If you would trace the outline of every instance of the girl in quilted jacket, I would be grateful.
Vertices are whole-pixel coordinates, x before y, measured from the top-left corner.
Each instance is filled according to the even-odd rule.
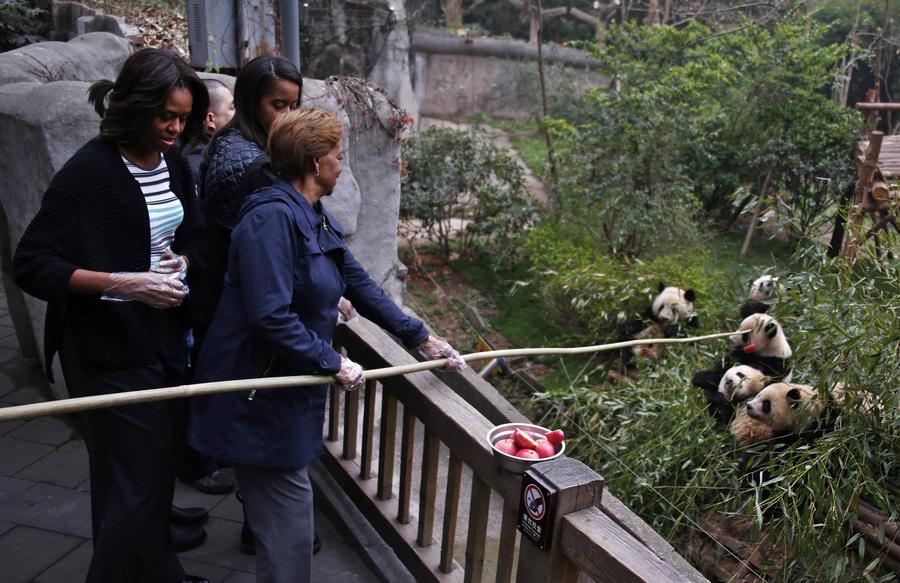
[[[203,273],[191,281],[193,318],[194,360],[199,353],[222,293],[232,232],[245,198],[258,188],[270,185],[275,178],[263,165],[269,160],[265,149],[270,128],[277,117],[299,106],[303,79],[292,63],[283,57],[269,54],[255,58],[242,68],[236,79],[234,95],[235,116],[211,139],[201,169],[200,193],[206,222],[207,262]],[[189,477],[187,473],[217,476],[215,462],[189,450],[180,477]],[[255,552],[255,540],[251,529],[245,518],[241,536],[241,551],[250,554]]]

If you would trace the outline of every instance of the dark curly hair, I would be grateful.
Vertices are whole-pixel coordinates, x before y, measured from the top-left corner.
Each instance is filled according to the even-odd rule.
[[[173,52],[165,49],[148,48],[136,52],[126,60],[115,82],[104,80],[95,82],[88,91],[88,99],[102,119],[100,126],[100,137],[126,146],[138,143],[145,135],[152,122],[165,108],[171,91],[176,88],[186,88],[192,95],[192,108],[181,137],[181,143],[189,143],[204,130],[203,122],[209,106],[209,96],[205,85],[193,69]]]

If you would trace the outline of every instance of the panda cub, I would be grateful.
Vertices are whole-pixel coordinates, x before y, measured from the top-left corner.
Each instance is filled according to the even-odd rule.
[[[767,313],[773,301],[778,290],[778,279],[770,275],[763,275],[755,280],[751,286],[750,293],[747,299],[740,309],[740,314],[742,319],[756,313]]]
[[[727,370],[720,381],[718,389],[718,393],[725,399],[729,401],[744,401],[758,394],[766,385],[769,378],[759,370],[748,365],[736,365]]]
[[[720,423],[728,423],[734,414],[735,404],[748,399],[756,395],[767,385],[776,381],[759,370],[749,365],[735,365],[728,369],[723,375],[719,382],[717,392],[705,388],[708,410]]]
[[[693,385],[704,390],[710,413],[718,420],[725,423],[733,416],[734,401],[748,398],[772,382],[789,382],[791,377],[788,360],[792,355],[792,350],[779,323],[772,317],[765,314],[752,314],[741,322],[739,329],[747,332],[729,336],[730,352],[711,369],[697,372],[692,379]],[[735,394],[733,388],[729,397],[729,383],[733,387],[748,378],[752,379]],[[741,368],[731,371],[736,366]],[[756,372],[748,372],[751,368]]]
[[[695,328],[699,326],[699,320],[694,310],[695,293],[693,289],[684,290],[678,287],[666,286],[664,282],[660,282],[657,295],[651,305],[642,318],[626,320],[618,329],[618,341],[638,340],[647,338],[672,337],[677,336],[679,326],[683,324]],[[632,377],[638,375],[634,357],[658,360],[662,353],[662,345],[643,345],[621,350],[619,356],[620,370],[611,372],[611,378],[620,378],[623,372]]]
[[[829,408],[843,401],[843,392],[841,388],[836,388],[827,400],[820,399],[818,393],[812,386],[787,383],[775,383],[765,388],[754,398],[740,408],[730,426],[730,432],[742,448],[765,442],[775,442],[788,443],[795,441],[802,435],[813,437],[824,431],[823,421],[832,416],[822,414]]]

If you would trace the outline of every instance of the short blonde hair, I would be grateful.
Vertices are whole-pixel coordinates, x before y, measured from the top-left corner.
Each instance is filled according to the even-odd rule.
[[[298,178],[314,172],[315,160],[327,154],[341,140],[343,125],[334,113],[318,108],[305,108],[287,112],[277,118],[270,128],[268,142],[268,152],[273,170],[290,178]]]

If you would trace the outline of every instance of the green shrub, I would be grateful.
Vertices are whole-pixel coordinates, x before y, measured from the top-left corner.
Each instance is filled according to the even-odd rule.
[[[518,242],[536,214],[536,207],[525,190],[522,171],[516,162],[488,140],[474,132],[435,127],[431,127],[414,136],[406,145],[404,155],[408,165],[408,175],[403,179],[400,211],[402,216],[419,220],[431,240],[437,242],[445,258],[449,256],[453,245],[462,255],[474,255],[477,249],[488,253],[500,262],[513,257],[519,248]]]
[[[720,318],[732,305],[723,305],[720,299],[728,290],[728,278],[711,258],[711,252],[702,246],[688,247],[678,252],[660,255],[645,261],[635,259],[624,263],[595,246],[577,227],[556,226],[546,223],[531,230],[526,241],[526,249],[532,265],[532,282],[540,291],[547,307],[564,320],[574,318],[581,323],[586,338],[611,337],[615,331],[616,325],[627,318],[639,316],[653,302],[660,282],[697,291],[698,300],[695,305],[702,322]],[[738,313],[736,305],[731,313]]]
[[[48,28],[48,12],[40,8],[30,7],[27,3],[20,0],[1,0],[0,5],[0,51],[5,51],[17,48],[24,45],[40,41]]]

